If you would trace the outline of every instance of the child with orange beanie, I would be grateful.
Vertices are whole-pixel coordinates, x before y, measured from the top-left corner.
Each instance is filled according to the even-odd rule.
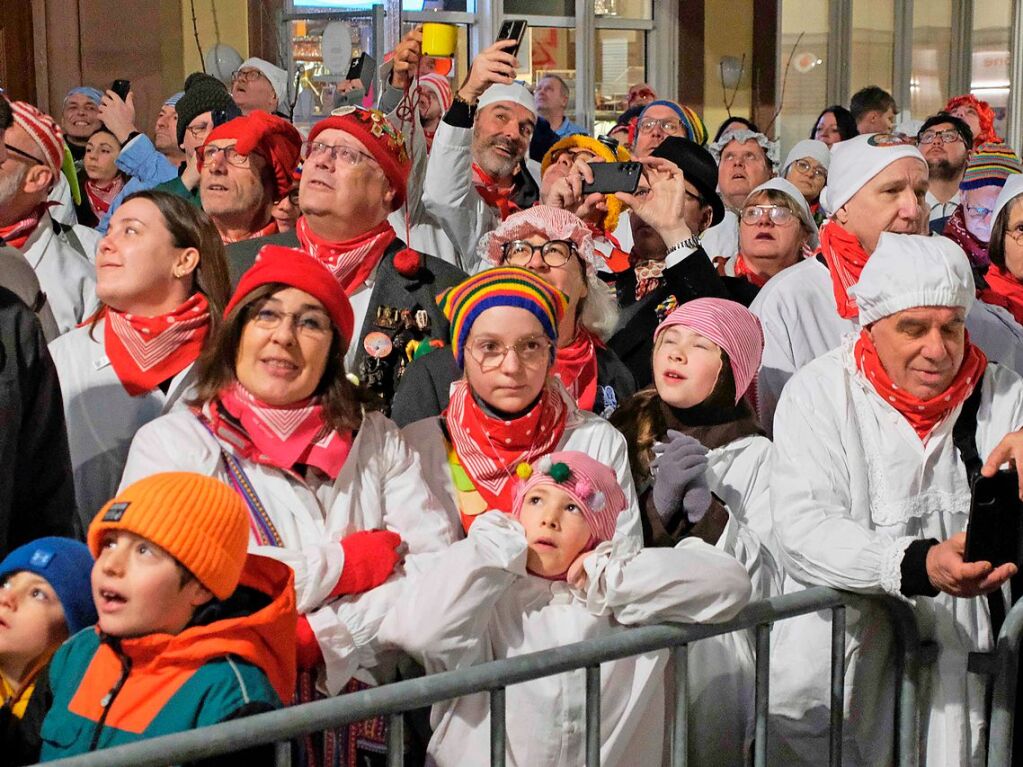
[[[577,451],[554,452],[516,470],[523,482],[516,488],[511,515],[491,510],[476,518],[466,537],[439,554],[412,564],[408,586],[382,624],[378,639],[406,650],[431,673],[527,654],[622,631],[626,626],[664,621],[713,622],[731,619],[748,601],[752,588],[745,570],[733,557],[691,537],[672,548],[643,548],[639,542],[621,535],[611,543],[618,516],[628,505],[614,470]],[[601,676],[601,765],[661,765],[664,740],[666,650],[604,663]],[[507,718],[507,763],[537,767],[585,762],[585,681],[580,670],[507,687],[506,707],[516,714]],[[430,715],[435,730],[428,752],[438,767],[486,763],[490,752],[489,700],[485,692],[437,704]]]
[[[78,633],[54,655],[49,676],[54,701],[42,725],[42,762],[216,723],[276,708],[292,696],[295,680],[295,599],[291,569],[279,562],[246,554],[249,534],[248,512],[240,496],[220,481],[197,474],[175,472],[152,475],[131,485],[104,506],[90,525],[87,543],[96,560],[92,573],[92,594],[98,613],[97,629]],[[258,750],[248,752],[249,765]],[[222,757],[211,762],[227,764]]]

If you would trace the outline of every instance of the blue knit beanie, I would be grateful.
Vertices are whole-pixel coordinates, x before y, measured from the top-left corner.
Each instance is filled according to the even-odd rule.
[[[70,636],[97,622],[97,615],[92,596],[91,583],[91,572],[94,560],[87,546],[80,541],[59,537],[44,537],[23,545],[9,553],[0,564],[0,580],[10,574],[22,571],[30,572],[44,578],[53,588],[62,604]]]

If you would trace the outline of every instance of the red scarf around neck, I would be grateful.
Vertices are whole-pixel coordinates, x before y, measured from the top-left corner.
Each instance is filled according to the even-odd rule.
[[[208,301],[202,293],[196,293],[172,312],[154,317],[146,317],[120,312],[107,307],[104,311],[104,350],[116,375],[129,395],[138,396],[148,393],[192,364],[198,356],[209,331],[210,319]]]
[[[958,205],[954,210],[952,214],[948,219],[942,234],[958,244],[964,249],[973,267],[982,268],[990,264],[990,259],[988,255],[988,244],[981,241],[967,229],[962,205]]]
[[[119,174],[104,184],[90,180],[86,180],[84,185],[90,206],[98,218],[108,211],[113,200],[125,185],[125,178]]]
[[[9,245],[17,249],[22,250],[29,239],[36,230],[42,218],[47,212],[49,207],[59,204],[55,202],[48,202],[41,205],[28,214],[25,218],[4,226],[0,226],[0,238]]]
[[[270,222],[260,229],[251,232],[239,238],[232,238],[221,234],[222,242],[226,245],[236,242],[277,234],[279,232],[276,219],[271,218]]]
[[[494,180],[477,164],[473,163],[472,168],[475,187],[481,198],[490,206],[498,209],[502,221],[521,208],[510,198],[514,191],[514,185],[502,187]]]
[[[856,237],[834,221],[829,221],[820,230],[821,252],[825,259],[831,275],[837,310],[840,316],[846,319],[852,319],[858,317],[858,308],[854,299],[848,292],[849,288],[856,284],[869,256],[863,249]]]
[[[1019,323],[1023,324],[1023,284],[1009,272],[992,264],[983,277],[987,284],[987,289],[978,291],[979,298],[987,303],[1002,307],[1008,310]]]
[[[397,236],[394,230],[386,219],[374,228],[351,240],[336,242],[326,240],[313,232],[305,216],[301,216],[297,221],[296,234],[303,249],[322,262],[334,275],[349,297],[364,283],[377,266],[388,248]]]
[[[557,349],[552,374],[559,378],[580,409],[592,412],[596,400],[597,380],[597,362],[596,351],[598,346],[604,348],[600,340],[586,329],[579,327],[575,337],[569,345]]]
[[[539,457],[555,450],[565,431],[568,409],[556,386],[546,385],[539,400],[529,412],[512,421],[505,421],[487,414],[475,400],[464,377],[453,388],[448,406],[442,415],[454,449],[464,470],[490,509],[511,513],[515,483],[512,479],[520,462],[531,463]]]
[[[741,252],[737,254],[734,264],[734,275],[745,280],[759,288],[762,288],[770,278],[762,276],[750,267]]]
[[[219,393],[217,400],[208,404],[208,415],[211,428],[216,435],[239,450],[247,460],[289,471],[295,471],[297,464],[315,466],[333,479],[337,478],[350,451],[353,440],[351,431],[339,432],[331,429],[324,419],[323,407],[318,398],[314,397],[288,406],[273,406],[262,402],[236,382]],[[234,418],[241,428],[224,418],[221,408]]]
[[[892,382],[880,361],[869,333],[864,328],[855,344],[854,355],[857,366],[881,397],[906,418],[923,442],[938,423],[969,397],[988,364],[984,352],[971,343],[967,334],[964,357],[959,370],[946,391],[928,400],[922,400],[910,394]]]

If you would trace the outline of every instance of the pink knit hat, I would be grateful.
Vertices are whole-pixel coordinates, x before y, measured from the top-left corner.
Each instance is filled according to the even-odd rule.
[[[516,473],[524,480],[516,490],[512,515],[519,518],[525,497],[530,490],[539,485],[554,485],[571,496],[577,503],[594,539],[601,541],[611,540],[614,534],[618,516],[627,506],[626,498],[615,473],[611,468],[578,451],[564,451],[549,454],[538,459],[531,465],[521,464]]]
[[[684,326],[714,342],[728,354],[735,382],[736,405],[745,394],[760,368],[764,343],[762,327],[758,318],[742,305],[732,301],[718,298],[699,298],[681,305],[667,316],[655,330],[654,339],[671,326]]]
[[[420,86],[430,91],[437,99],[441,107],[442,113],[446,113],[453,103],[453,97],[451,85],[448,79],[441,75],[434,73],[420,75],[418,79]]]
[[[54,174],[58,175],[61,171],[64,151],[63,146],[63,133],[53,118],[26,102],[13,100],[10,104],[12,110],[14,123],[24,129],[41,151],[41,158]]]

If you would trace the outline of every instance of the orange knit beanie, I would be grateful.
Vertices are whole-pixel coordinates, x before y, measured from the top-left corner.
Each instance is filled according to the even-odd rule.
[[[88,531],[88,545],[93,555],[99,558],[102,534],[108,530],[126,530],[150,541],[171,555],[219,599],[226,599],[235,591],[246,559],[249,535],[248,514],[243,500],[231,487],[211,477],[188,472],[169,472],[149,476],[130,485],[104,506],[93,520]]]

